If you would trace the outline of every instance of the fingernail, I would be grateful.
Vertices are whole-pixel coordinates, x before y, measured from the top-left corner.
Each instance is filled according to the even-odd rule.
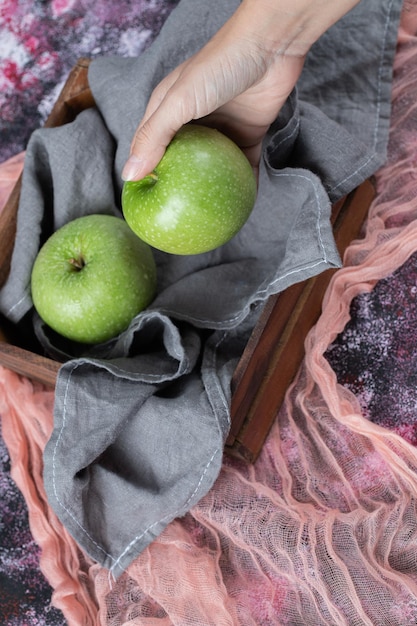
[[[131,181],[136,179],[140,173],[143,165],[143,160],[136,157],[137,156],[131,155],[128,159],[123,169],[121,176],[124,181]]]

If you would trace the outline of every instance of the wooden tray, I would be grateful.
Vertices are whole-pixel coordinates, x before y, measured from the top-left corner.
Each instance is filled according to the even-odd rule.
[[[256,460],[283,400],[287,389],[296,374],[304,355],[304,339],[320,315],[322,299],[334,270],[328,270],[315,277],[294,285],[283,292],[270,298],[267,302],[236,369],[232,381],[231,428],[225,451],[252,463]],[[60,364],[20,345],[7,321],[0,319],[0,364],[20,374],[54,388]],[[336,242],[341,256],[353,238],[358,237],[374,194],[374,188],[369,180],[333,206],[332,221]],[[80,59],[73,69],[46,123],[46,127],[54,127],[73,120],[81,110],[94,106],[94,100],[88,85],[88,59]],[[15,237],[17,208],[21,184],[19,180],[0,216],[0,229],[2,244],[0,250],[0,288],[8,275]]]

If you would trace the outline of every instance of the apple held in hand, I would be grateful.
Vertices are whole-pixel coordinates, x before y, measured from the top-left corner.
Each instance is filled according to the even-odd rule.
[[[154,297],[156,288],[156,269],[151,248],[134,234],[122,218],[96,214],[78,218],[58,229],[43,245],[34,263],[31,280],[32,297],[35,308],[44,322],[61,335],[82,343],[100,343],[112,338],[127,328],[133,317],[148,305]]]
[[[125,219],[134,232],[142,239],[157,249],[178,255],[197,254],[211,250],[229,241],[241,228],[248,219],[256,199],[256,180],[250,163],[236,144],[217,130],[199,125],[189,124],[181,128],[170,143],[163,157],[153,173],[138,181],[128,181],[124,183],[122,194],[122,208]]]

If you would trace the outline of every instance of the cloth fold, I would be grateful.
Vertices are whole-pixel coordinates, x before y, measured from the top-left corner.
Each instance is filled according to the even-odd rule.
[[[232,241],[213,252],[183,258],[154,251],[158,269],[158,294],[149,308],[133,320],[127,331],[108,343],[86,349],[62,341],[33,315],[29,286],[31,267],[40,245],[53,230],[81,214],[100,212],[120,214],[121,169],[128,155],[130,140],[153,88],[166,73],[203,45],[237,7],[238,2],[214,0],[209,6],[202,0],[182,0],[171,14],[154,44],[140,58],[102,58],[91,62],[89,79],[97,107],[80,114],[74,122],[58,129],[36,130],[28,144],[19,209],[17,237],[10,276],[0,295],[0,309],[15,324],[31,321],[46,352],[67,360],[60,369],[55,392],[54,429],[44,453],[44,480],[51,507],[84,550],[118,576],[173,518],[184,514],[212,487],[221,467],[222,449],[230,424],[230,382],[233,371],[265,299],[290,285],[340,263],[329,222],[331,203],[370,176],[385,159],[390,103],[391,73],[401,2],[392,0],[368,0],[359,4],[312,48],[300,81],[266,137],[256,205],[247,223]]]

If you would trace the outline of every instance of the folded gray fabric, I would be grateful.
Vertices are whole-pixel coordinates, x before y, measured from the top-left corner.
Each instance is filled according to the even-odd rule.
[[[265,141],[256,206],[248,222],[232,241],[211,253],[182,257],[155,252],[158,269],[158,293],[153,303],[116,339],[88,349],[61,339],[34,315],[29,287],[31,267],[41,244],[57,228],[80,215],[99,212],[120,215],[121,169],[128,155],[130,142],[153,88],[165,74],[202,46],[237,7],[237,0],[182,0],[171,14],[154,44],[139,58],[100,58],[92,62],[88,77],[98,107],[82,112],[73,123],[59,128],[35,131],[28,145],[19,210],[17,235],[10,276],[0,295],[0,310],[16,324],[30,325],[47,353],[63,361],[56,386],[53,433],[45,451],[45,485],[51,506],[81,547],[116,576],[176,517],[185,514],[212,486],[221,467],[223,446],[230,427],[230,379],[263,303],[269,296],[340,263],[329,222],[331,204],[369,177],[384,160],[389,126],[391,75],[401,4],[400,0],[365,0],[326,33],[312,49],[297,87],[271,128]]]

